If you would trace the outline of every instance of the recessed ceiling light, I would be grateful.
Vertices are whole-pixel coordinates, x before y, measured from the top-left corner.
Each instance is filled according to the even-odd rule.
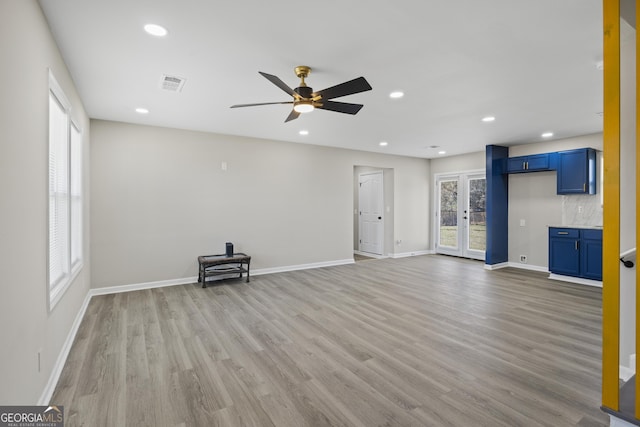
[[[395,92],[391,92],[389,96],[391,97],[389,98],[395,98],[393,99],[401,98],[405,95],[404,94],[402,91],[393,91]]]
[[[299,133],[301,135],[308,135],[309,133],[309,131],[307,130],[300,130]]]
[[[381,146],[387,146],[388,144],[388,142],[384,141],[383,141],[378,144]]]
[[[149,112],[149,110],[145,108],[136,108],[135,111],[140,114],[148,114]]]
[[[551,132],[546,132],[540,135],[544,138],[549,138],[553,136],[554,134]]]
[[[438,152],[439,155],[443,155],[446,154],[446,151],[443,150]]]
[[[495,117],[493,116],[487,116],[481,119],[483,120],[481,121],[486,122],[491,122],[495,121]]]
[[[155,36],[162,37],[167,35],[168,33],[167,29],[159,25],[153,24],[148,24],[144,26],[144,30],[148,33]]]

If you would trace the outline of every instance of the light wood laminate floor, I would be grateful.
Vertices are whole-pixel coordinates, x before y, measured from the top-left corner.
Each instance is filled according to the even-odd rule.
[[[608,418],[600,411],[601,289],[548,280],[544,274],[512,269],[486,271],[480,262],[434,255],[397,259],[387,259],[341,266],[252,277],[250,284],[237,280],[203,289],[195,284],[93,297],[90,303],[50,403],[65,406],[66,426],[492,426],[606,426]]]

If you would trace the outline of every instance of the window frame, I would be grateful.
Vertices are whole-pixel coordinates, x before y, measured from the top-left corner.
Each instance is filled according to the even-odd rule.
[[[58,82],[49,69],[49,145],[48,158],[49,168],[47,198],[48,196],[47,235],[47,296],[49,311],[53,310],[73,281],[83,268],[83,212],[84,198],[82,182],[83,178],[82,143],[83,139],[82,130],[71,117],[71,105]],[[54,104],[59,107],[57,128],[53,123],[54,117],[52,111]],[[52,278],[52,262],[60,262],[57,276]],[[59,239],[52,237],[57,231]],[[61,121],[60,111],[64,116]],[[56,156],[61,151],[62,157]],[[60,245],[54,243],[55,238]]]

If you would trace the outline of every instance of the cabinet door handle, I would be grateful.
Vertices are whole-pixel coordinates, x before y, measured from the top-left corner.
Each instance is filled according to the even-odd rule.
[[[575,250],[578,250],[579,248],[579,241],[576,240],[575,243]]]
[[[583,192],[586,192],[586,183],[583,183]]]
[[[528,170],[529,169],[529,165],[528,161],[524,163],[526,164],[526,165],[525,169]]]

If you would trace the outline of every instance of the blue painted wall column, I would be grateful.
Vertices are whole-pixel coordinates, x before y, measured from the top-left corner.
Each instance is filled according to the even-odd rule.
[[[509,153],[509,148],[495,145],[486,145],[486,220],[487,224],[486,233],[486,243],[485,264],[492,265],[508,262],[508,187],[509,177],[505,170]]]

